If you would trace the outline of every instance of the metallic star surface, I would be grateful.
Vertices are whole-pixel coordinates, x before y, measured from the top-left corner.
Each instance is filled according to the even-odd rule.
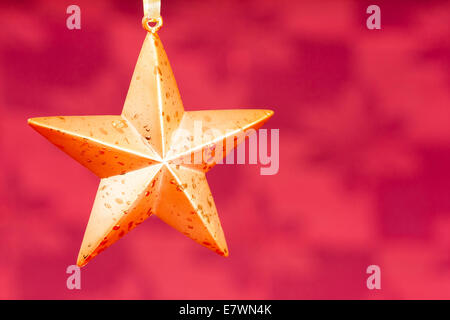
[[[157,34],[148,33],[140,53],[121,116],[78,116],[34,118],[29,120],[30,125],[51,142],[98,176],[101,180],[77,260],[77,265],[83,266],[100,253],[149,217],[155,215],[174,228],[204,246],[223,256],[228,256],[227,246],[214,201],[204,174],[231,150],[230,145],[234,147],[245,139],[250,129],[259,129],[273,114],[271,110],[248,109],[201,111],[184,111],[183,106],[174,76],[162,44]],[[174,134],[178,128],[189,133],[190,145],[181,144]],[[214,162],[208,161],[202,155],[208,152],[214,156]],[[218,136],[208,135],[205,131],[214,130],[222,133]],[[201,123],[201,140],[196,135],[196,126]],[[190,161],[200,154],[201,162]]]

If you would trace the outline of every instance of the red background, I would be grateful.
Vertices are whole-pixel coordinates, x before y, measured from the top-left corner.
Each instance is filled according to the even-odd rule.
[[[141,0],[75,1],[82,9],[82,31],[70,31],[66,27],[68,1],[4,1],[0,1],[0,168],[0,298],[88,298],[205,299],[420,298],[450,298],[450,67],[450,3],[446,1],[375,1],[381,8],[382,30],[370,31],[365,26],[367,1],[174,1],[163,1],[164,26],[160,33],[168,54],[187,110],[214,108],[264,107],[276,110],[267,128],[280,128],[280,174],[260,177],[258,166],[222,165],[207,174],[229,245],[230,257],[226,259],[210,252],[154,218],[146,222],[82,269],[82,291],[66,289],[66,266],[74,264],[97,188],[98,179],[27,126],[27,118],[39,116],[106,114],[120,114],[145,31],[141,29],[142,5]],[[367,290],[365,268],[373,263],[381,267],[381,291]]]

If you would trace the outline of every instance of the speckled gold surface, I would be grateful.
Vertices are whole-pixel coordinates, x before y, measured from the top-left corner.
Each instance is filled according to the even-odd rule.
[[[172,70],[158,35],[149,32],[144,42],[132,79],[122,114],[118,116],[83,116],[36,118],[28,120],[31,126],[50,141],[101,178],[99,187],[76,264],[82,266],[149,217],[155,215],[174,228],[204,246],[223,256],[228,256],[228,249],[212,195],[204,173],[215,165],[217,159],[222,158],[237,144],[244,140],[247,130],[258,128],[274,114],[268,110],[222,110],[185,112]],[[180,141],[173,138],[177,128],[187,132],[190,145],[179,146]],[[215,150],[213,162],[201,156],[205,150]],[[200,153],[200,162],[191,161]],[[201,130],[196,133],[196,124],[201,124]],[[216,135],[204,134],[215,129]]]

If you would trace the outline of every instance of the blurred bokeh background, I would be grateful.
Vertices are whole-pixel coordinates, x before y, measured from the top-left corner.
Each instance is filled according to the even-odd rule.
[[[275,109],[275,115],[265,128],[280,128],[280,169],[277,176],[261,176],[257,165],[219,165],[207,174],[231,252],[226,259],[212,253],[153,217],[82,269],[82,291],[66,289],[66,266],[74,264],[98,185],[98,179],[27,126],[27,118],[39,116],[120,114],[145,32],[141,29],[142,0],[0,1],[0,298],[39,299],[317,299],[450,298],[450,1],[324,1],[220,0],[199,1],[163,0],[162,11],[165,24],[160,33],[173,68],[187,110],[219,108],[260,107]],[[66,29],[66,8],[73,3],[81,6],[82,30],[73,31]],[[371,31],[366,28],[366,7],[371,4],[380,5],[382,30]],[[366,268],[373,263],[381,267],[381,291],[366,289]]]

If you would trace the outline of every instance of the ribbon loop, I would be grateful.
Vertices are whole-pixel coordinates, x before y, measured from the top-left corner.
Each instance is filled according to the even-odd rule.
[[[163,22],[160,13],[161,4],[161,0],[143,0],[144,8],[144,16],[142,22],[144,29],[152,33],[156,33],[162,26]]]
[[[158,19],[160,18],[161,0],[143,0],[144,10],[144,16],[150,19]]]

